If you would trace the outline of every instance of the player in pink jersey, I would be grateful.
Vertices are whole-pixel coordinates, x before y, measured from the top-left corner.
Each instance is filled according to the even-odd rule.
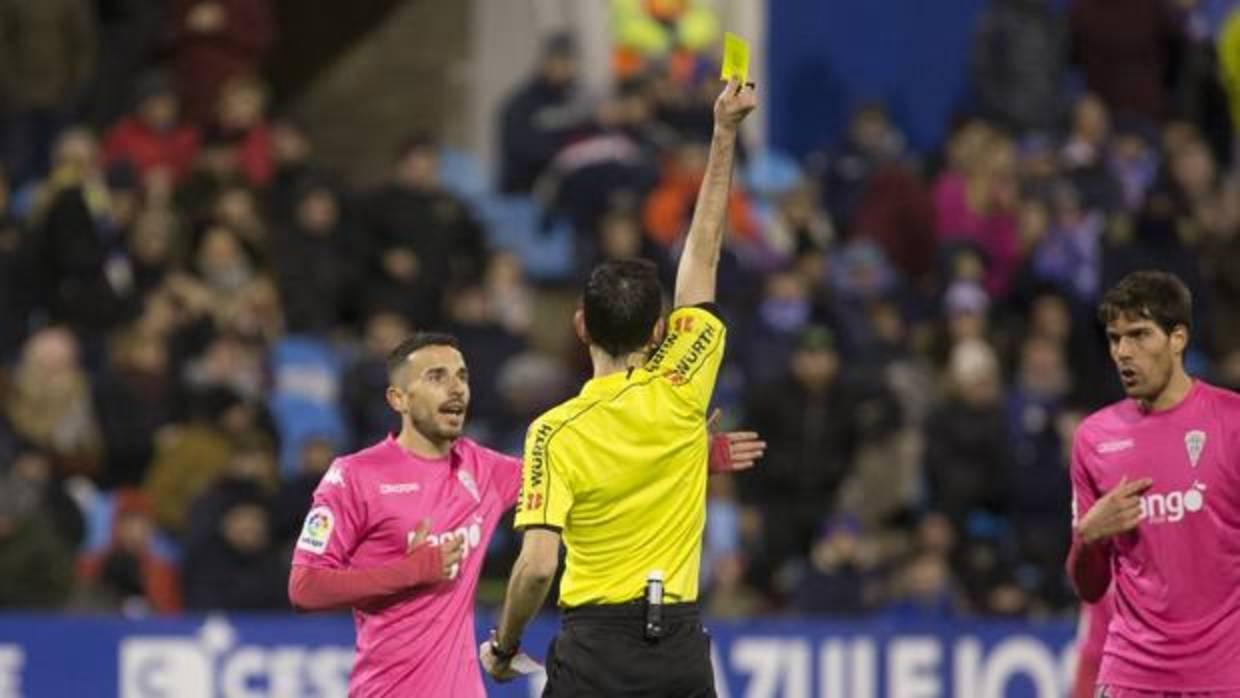
[[[474,637],[474,597],[485,550],[502,515],[515,504],[521,484],[521,460],[492,451],[462,436],[470,395],[467,369],[454,337],[423,332],[398,346],[389,357],[388,403],[401,417],[401,433],[336,461],[320,481],[294,553],[288,593],[295,608],[305,611],[353,609],[357,632],[356,657],[348,694],[354,698],[425,696],[468,698],[485,696]],[[716,437],[712,444],[711,471],[729,471],[751,465],[763,446],[752,433],[734,433]]]
[[[1104,645],[1097,694],[1111,698],[1240,697],[1240,396],[1187,376],[1183,360],[1191,328],[1192,298],[1186,286],[1172,274],[1146,271],[1129,275],[1105,295],[1098,312],[1106,327],[1111,353],[1128,398],[1090,415],[1075,433],[1072,458],[1074,533],[1067,569],[1082,600],[1096,603],[1111,587],[1115,608]]]

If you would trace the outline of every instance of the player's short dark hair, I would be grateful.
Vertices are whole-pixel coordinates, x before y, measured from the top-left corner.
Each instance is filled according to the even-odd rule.
[[[399,343],[389,354],[387,360],[387,366],[389,378],[394,378],[398,371],[406,365],[410,356],[421,349],[431,346],[448,346],[459,350],[459,343],[455,336],[446,333],[428,332],[419,332]]]
[[[1123,317],[1147,319],[1155,323],[1168,335],[1180,325],[1190,331],[1192,320],[1192,294],[1183,281],[1173,274],[1160,271],[1138,271],[1129,274],[1107,292],[1098,306],[1098,318],[1104,325]]]
[[[644,259],[627,259],[605,261],[594,268],[586,284],[583,296],[583,306],[585,325],[591,341],[613,357],[619,357],[642,349],[650,339],[652,331],[662,313],[662,288],[655,263]]]

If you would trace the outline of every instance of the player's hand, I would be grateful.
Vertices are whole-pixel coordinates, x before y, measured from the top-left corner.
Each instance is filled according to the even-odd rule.
[[[754,83],[742,84],[735,80],[730,80],[715,102],[714,109],[715,126],[734,131],[744,119],[757,105]]]
[[[747,431],[728,432],[720,434],[718,430],[722,419],[722,410],[716,409],[708,420],[708,430],[712,436],[709,463],[710,472],[732,472],[750,469],[764,454],[766,445],[757,432]]]
[[[463,538],[459,536],[448,536],[437,546],[428,546],[427,540],[431,526],[430,519],[423,519],[416,530],[414,537],[410,542],[408,552],[410,556],[435,554],[439,559],[431,573],[431,578],[424,580],[424,583],[435,583],[454,579],[459,571],[459,565],[464,553]]]
[[[1116,487],[1099,499],[1080,520],[1077,526],[1077,532],[1087,545],[1135,530],[1141,517],[1140,497],[1153,485],[1152,479],[1146,478],[1129,482],[1125,476]]]

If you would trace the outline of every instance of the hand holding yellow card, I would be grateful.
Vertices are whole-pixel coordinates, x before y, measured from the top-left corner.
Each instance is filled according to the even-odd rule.
[[[743,85],[748,81],[749,55],[749,46],[747,42],[731,32],[725,32],[721,78],[725,81],[734,79]]]

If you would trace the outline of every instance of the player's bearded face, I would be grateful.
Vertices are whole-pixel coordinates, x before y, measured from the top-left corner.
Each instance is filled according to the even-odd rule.
[[[1180,330],[1170,335],[1155,323],[1143,318],[1123,317],[1108,323],[1107,330],[1111,355],[1116,365],[1124,391],[1129,397],[1141,400],[1152,400],[1161,394],[1170,382],[1179,353],[1176,349],[1182,338],[1176,336]]]
[[[408,418],[413,428],[432,441],[443,441],[455,439],[461,435],[465,422],[470,396],[467,370],[462,356],[456,349],[446,346],[431,346],[414,353],[410,358],[410,363],[404,386],[400,391],[401,414]]]

